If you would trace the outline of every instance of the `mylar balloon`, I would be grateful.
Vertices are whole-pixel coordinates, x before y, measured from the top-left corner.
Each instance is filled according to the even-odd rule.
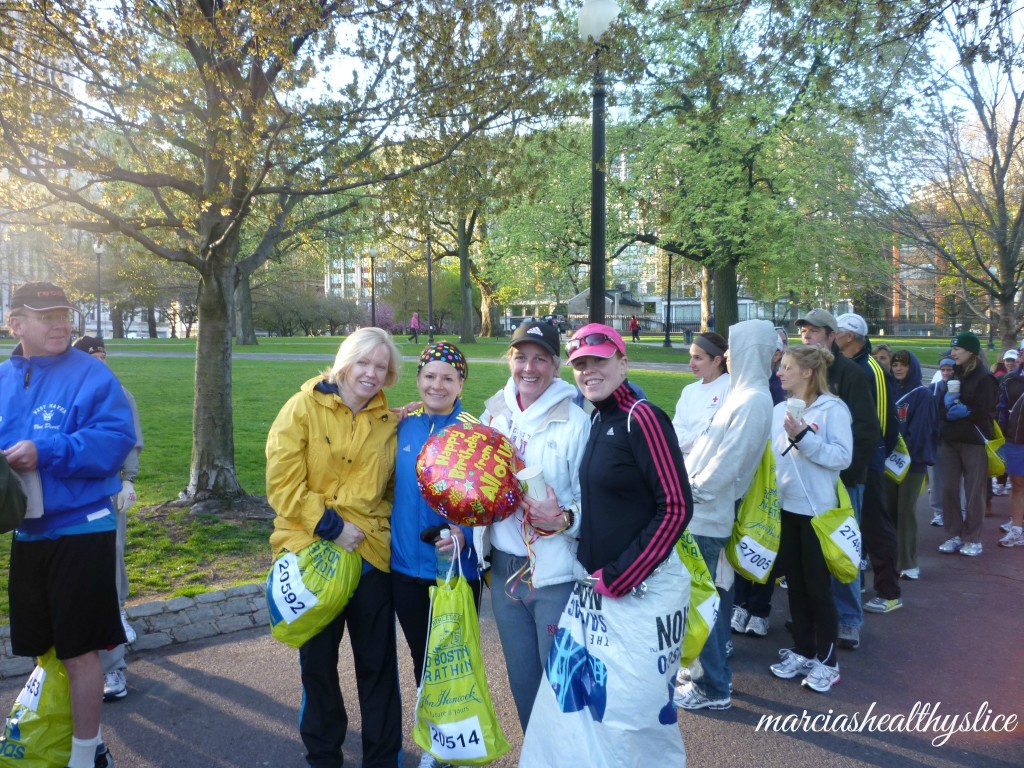
[[[430,438],[419,453],[416,466],[420,490],[429,505],[450,521],[465,526],[482,526],[501,520],[511,515],[521,503],[524,492],[514,473],[523,466],[509,440],[498,431],[484,425],[459,423],[448,427]]]

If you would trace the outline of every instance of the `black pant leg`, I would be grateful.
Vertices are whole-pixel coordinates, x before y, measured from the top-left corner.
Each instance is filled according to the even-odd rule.
[[[401,717],[401,703],[397,662],[395,617],[392,596],[390,575],[374,568],[362,574],[359,586],[344,613],[353,653],[358,694],[362,719],[363,768],[394,768],[398,763],[398,756],[402,746]]]
[[[868,469],[864,492],[861,526],[864,547],[867,551],[874,576],[874,588],[877,594],[884,599],[894,599],[902,596],[898,580],[897,559],[898,546],[895,526],[887,511],[884,471]]]
[[[338,677],[338,664],[339,646],[344,633],[344,611],[299,649],[301,678],[303,690],[299,724],[300,736],[307,751],[306,760],[314,768],[340,768],[342,764],[342,746],[346,737],[348,721]]]

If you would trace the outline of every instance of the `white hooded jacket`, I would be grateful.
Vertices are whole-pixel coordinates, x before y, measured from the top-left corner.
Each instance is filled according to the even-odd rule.
[[[492,546],[510,555],[531,557],[531,581],[535,588],[573,580],[581,517],[579,470],[590,432],[590,420],[582,409],[571,402],[577,389],[558,377],[524,413],[516,403],[516,388],[511,377],[504,388],[486,402],[480,420],[508,437],[523,457],[526,466],[542,466],[546,484],[553,489],[562,508],[572,509],[576,518],[572,527],[561,533],[539,538],[527,549],[524,536],[529,536],[532,530],[523,520],[522,513],[518,510],[510,517],[486,527],[474,529],[474,540],[480,563],[488,562]]]
[[[729,339],[730,388],[724,402],[718,409],[707,432],[699,438],[685,461],[694,499],[694,513],[687,529],[695,535],[723,538],[730,536],[735,519],[735,502],[747,492],[770,435],[773,404],[768,385],[771,360],[776,348],[777,335],[771,323],[764,320],[749,320],[730,326]]]

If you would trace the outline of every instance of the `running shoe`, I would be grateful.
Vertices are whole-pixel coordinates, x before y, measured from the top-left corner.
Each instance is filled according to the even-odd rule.
[[[966,556],[977,556],[982,554],[983,548],[982,544],[979,542],[967,542],[962,545],[960,549],[960,554]]]
[[[747,631],[747,625],[750,618],[750,612],[739,606],[734,606],[730,623],[731,631],[738,634],[742,634]]]
[[[769,620],[766,618],[752,616],[746,626],[746,634],[762,637],[766,636],[768,632],[770,624]]]
[[[720,699],[711,699],[699,691],[693,682],[677,687],[673,699],[678,708],[689,710],[707,709],[716,710],[728,710],[731,706],[731,697],[727,696]]]
[[[1024,530],[1020,527],[1013,527],[1007,532],[1005,536],[1000,539],[998,543],[1002,546],[1007,547],[1024,546]]]
[[[828,665],[816,659],[811,660],[811,669],[802,682],[802,685],[820,693],[825,693],[829,691],[832,686],[840,682],[840,676],[838,662],[833,666]]]
[[[889,599],[885,599],[877,596],[863,604],[863,610],[874,613],[888,613],[903,607],[903,602],[901,598]]]
[[[790,679],[798,675],[805,675],[809,673],[813,665],[812,661],[790,649],[783,649],[779,650],[780,662],[771,665],[770,670],[775,676],[784,679]]]
[[[955,536],[939,546],[938,550],[943,553],[954,553],[958,551],[964,543],[959,536]]]
[[[103,701],[110,701],[122,699],[126,697],[128,692],[126,682],[126,678],[124,670],[119,669],[104,675]]]

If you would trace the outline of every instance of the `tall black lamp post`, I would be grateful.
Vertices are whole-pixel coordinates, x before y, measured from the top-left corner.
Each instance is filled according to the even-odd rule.
[[[376,247],[371,247],[370,252],[370,277],[371,299],[371,326],[376,326],[376,313],[375,290],[375,262],[377,251]]]
[[[431,239],[429,229],[426,238],[426,258],[427,280],[427,314],[428,336],[428,343],[434,344],[434,330],[432,310],[432,262]]]
[[[603,72],[600,60],[601,44],[599,40],[619,14],[619,7],[614,0],[586,0],[580,12],[578,26],[580,35],[584,42],[591,38],[595,43],[593,84],[592,135],[590,264],[590,322],[605,323],[605,294],[606,272],[605,227],[605,92]]]
[[[101,325],[101,258],[104,252],[104,246],[102,240],[97,239],[94,243],[94,251],[96,258],[96,274],[97,280],[96,303],[96,337],[102,339],[103,335]]]
[[[665,336],[662,347],[671,348],[671,305],[672,273],[672,254],[669,250],[668,255],[668,268],[666,288],[665,321]]]

